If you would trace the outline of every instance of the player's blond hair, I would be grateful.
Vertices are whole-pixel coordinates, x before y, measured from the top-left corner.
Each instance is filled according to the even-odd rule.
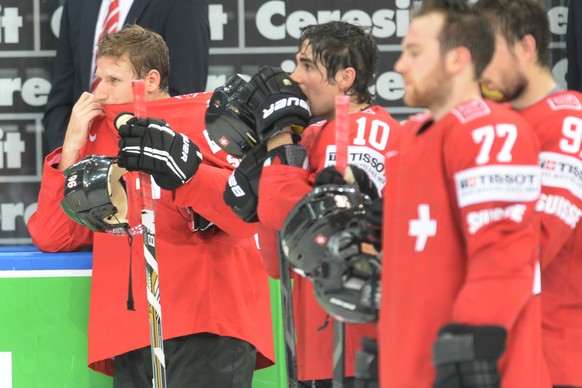
[[[118,59],[127,55],[133,69],[138,78],[144,78],[150,70],[157,70],[160,75],[160,90],[167,93],[169,89],[169,50],[164,40],[159,34],[135,24],[127,26],[116,32],[105,35],[98,44],[96,58],[107,57]]]

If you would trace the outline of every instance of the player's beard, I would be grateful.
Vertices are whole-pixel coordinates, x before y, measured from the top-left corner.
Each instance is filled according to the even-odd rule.
[[[444,63],[440,62],[436,67],[434,72],[432,72],[428,78],[422,81],[411,84],[409,89],[405,94],[404,99],[404,103],[409,106],[418,107],[430,107],[436,104],[443,103],[449,98],[451,89],[450,79],[444,69]]]
[[[528,84],[527,80],[523,74],[517,71],[513,71],[505,74],[501,77],[501,84],[498,90],[503,93],[503,97],[501,102],[505,102],[512,101],[520,97],[524,93],[526,88]]]

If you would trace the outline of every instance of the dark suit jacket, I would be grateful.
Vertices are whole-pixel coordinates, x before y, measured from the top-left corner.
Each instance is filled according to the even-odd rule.
[[[566,40],[566,47],[568,64],[566,77],[568,89],[573,90],[582,91],[582,3],[578,0],[569,0],[568,11],[568,18]]]
[[[167,43],[170,56],[170,65],[169,86],[171,95],[177,95],[200,91],[204,91],[208,74],[209,36],[208,4],[206,0],[134,0],[124,24],[135,23],[159,33]],[[44,131],[44,148],[45,155],[62,145],[70,115],[73,106],[83,92],[90,89],[93,42],[101,0],[66,0],[64,4],[52,85],[43,119]]]

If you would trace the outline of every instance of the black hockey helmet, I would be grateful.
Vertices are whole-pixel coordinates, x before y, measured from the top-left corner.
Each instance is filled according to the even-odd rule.
[[[329,184],[316,187],[309,193],[294,207],[285,221],[281,232],[283,253],[296,271],[312,279],[316,299],[327,312],[338,320],[351,323],[364,323],[376,320],[379,295],[379,285],[380,263],[376,256],[362,251],[367,235],[366,206],[369,202],[369,198],[363,195],[351,185],[342,185]]]
[[[236,74],[228,79],[225,84],[215,89],[209,103],[205,118],[207,130],[210,138],[226,152],[231,155],[238,156],[242,156],[254,146],[258,141],[255,129],[255,120],[254,113],[249,110],[241,94],[249,79],[247,75]]]
[[[345,229],[353,223],[358,223],[362,222],[365,211],[363,196],[353,187],[349,185],[341,185],[330,184],[317,186],[297,203],[286,218],[281,231],[282,238],[281,242],[283,251],[286,257],[295,270],[309,277],[328,253],[328,242],[331,236],[340,231]]]
[[[85,158],[66,169],[63,173],[65,177],[64,197],[61,201],[61,207],[71,219],[95,232],[105,232],[117,234],[125,234],[129,227],[127,219],[127,195],[121,179],[126,170],[118,166],[114,157],[92,155]]]

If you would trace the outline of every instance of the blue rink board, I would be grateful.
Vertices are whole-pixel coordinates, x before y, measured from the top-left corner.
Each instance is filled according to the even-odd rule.
[[[0,246],[0,271],[18,271],[41,270],[90,270],[92,267],[92,252],[42,253],[35,246]]]

